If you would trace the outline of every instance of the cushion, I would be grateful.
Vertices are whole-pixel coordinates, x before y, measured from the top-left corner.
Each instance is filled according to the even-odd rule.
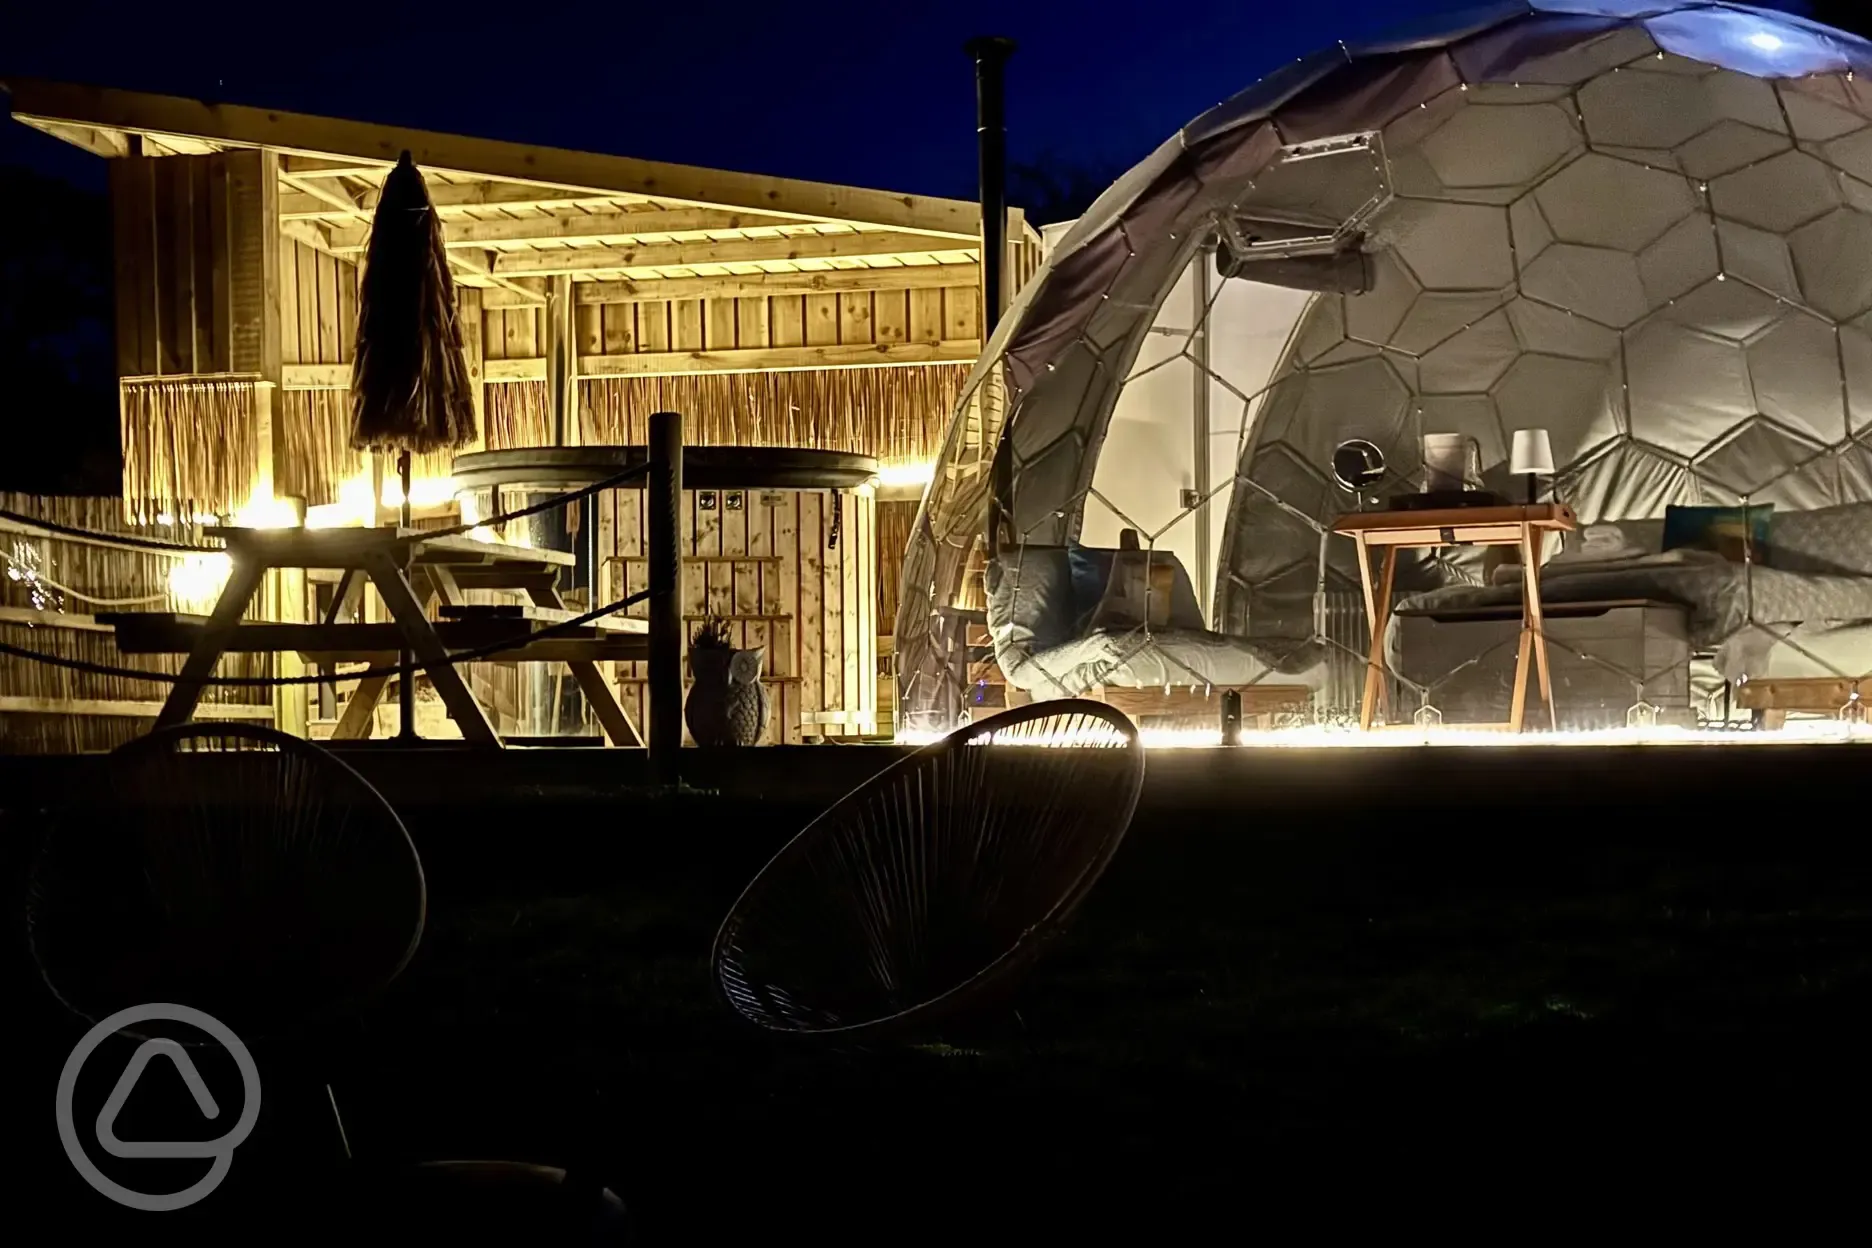
[[[1148,624],[1153,628],[1174,628],[1201,631],[1207,626],[1189,578],[1179,559],[1170,551],[1112,551],[1111,571],[1101,599],[1089,622],[1089,631],[1126,631]]]
[[[1087,547],[1072,542],[1067,548],[1074,606],[1074,636],[1082,636],[1089,629],[1091,619],[1103,599],[1110,574],[1115,550]]]
[[[1074,639],[1075,616],[1071,575],[1066,548],[1030,545],[1008,550],[989,562],[984,576],[988,593],[986,616],[993,643],[1004,671],[1027,657]]]
[[[1746,548],[1748,561],[1765,566],[1770,563],[1773,504],[1760,504],[1747,507],[1703,507],[1670,505],[1666,511],[1662,544],[1662,551],[1685,549],[1712,551],[1733,562],[1743,562]]]
[[[1620,526],[1612,523],[1600,523],[1587,526],[1562,536],[1559,550],[1551,556],[1549,563],[1600,563],[1639,558],[1651,553]]]

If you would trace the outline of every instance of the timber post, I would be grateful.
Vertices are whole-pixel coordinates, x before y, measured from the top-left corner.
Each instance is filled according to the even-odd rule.
[[[652,772],[656,783],[675,784],[683,731],[681,658],[683,621],[681,612],[680,505],[682,494],[682,434],[680,413],[658,412],[650,415],[647,454],[649,477],[647,491],[649,622],[648,744]]]

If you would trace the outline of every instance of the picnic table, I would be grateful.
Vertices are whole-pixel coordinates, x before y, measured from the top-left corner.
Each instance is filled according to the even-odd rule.
[[[181,673],[157,719],[158,728],[190,720],[215,665],[226,652],[293,653],[327,664],[362,662],[374,667],[394,665],[403,649],[413,654],[468,743],[498,747],[500,739],[450,656],[495,645],[508,648],[479,662],[564,662],[614,745],[640,745],[643,741],[596,665],[605,661],[643,661],[648,652],[645,620],[611,617],[535,639],[536,634],[573,618],[557,591],[558,570],[575,562],[570,554],[475,540],[461,535],[429,537],[419,530],[389,527],[358,529],[283,529],[209,528],[206,535],[224,540],[231,563],[229,578],[209,616],[160,612],[117,613],[95,617],[113,628],[122,653],[186,653]],[[317,623],[246,622],[243,618],[268,569],[338,570],[340,582],[325,620]],[[333,734],[336,739],[366,738],[390,676],[368,675],[360,679]],[[387,623],[340,623],[336,618],[363,576],[376,587],[392,620]],[[528,595],[527,604],[481,605],[463,601],[464,590],[514,590]],[[442,620],[430,621],[422,606],[431,588],[440,599]],[[410,578],[427,583],[419,595]]]

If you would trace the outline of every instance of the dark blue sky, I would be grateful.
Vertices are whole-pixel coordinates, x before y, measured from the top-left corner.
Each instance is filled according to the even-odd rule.
[[[1468,7],[1474,0],[1186,0],[1175,3],[1099,3],[1095,0],[958,0],[939,6],[751,4],[741,0],[646,6],[375,0],[352,6],[303,6],[280,0],[206,0],[162,10],[124,0],[65,0],[26,7],[8,19],[0,72],[51,77],[719,167],[963,197],[974,194],[972,69],[959,47],[972,33],[1006,33],[1022,43],[1010,70],[1010,149],[1017,161],[1051,153],[1100,168],[1123,168],[1197,114],[1288,58],[1429,13]],[[101,162],[56,151],[59,145],[10,124],[0,128],[0,158],[90,181]],[[513,14],[537,7],[539,23],[517,26]]]

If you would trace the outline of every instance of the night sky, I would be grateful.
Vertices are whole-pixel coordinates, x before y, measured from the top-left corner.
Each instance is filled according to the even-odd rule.
[[[1183,123],[1289,58],[1429,13],[1471,7],[1462,0],[1187,0],[1174,4],[959,0],[939,6],[751,4],[736,0],[677,5],[567,5],[383,0],[333,7],[250,0],[210,0],[166,9],[128,0],[64,0],[22,7],[8,19],[0,74],[17,73],[731,169],[960,197],[974,196],[972,71],[960,45],[974,33],[1006,34],[1022,44],[1010,68],[1010,150],[1015,162],[1051,161],[1115,173],[1141,157]],[[103,163],[12,125],[0,127],[0,160],[101,185]]]

